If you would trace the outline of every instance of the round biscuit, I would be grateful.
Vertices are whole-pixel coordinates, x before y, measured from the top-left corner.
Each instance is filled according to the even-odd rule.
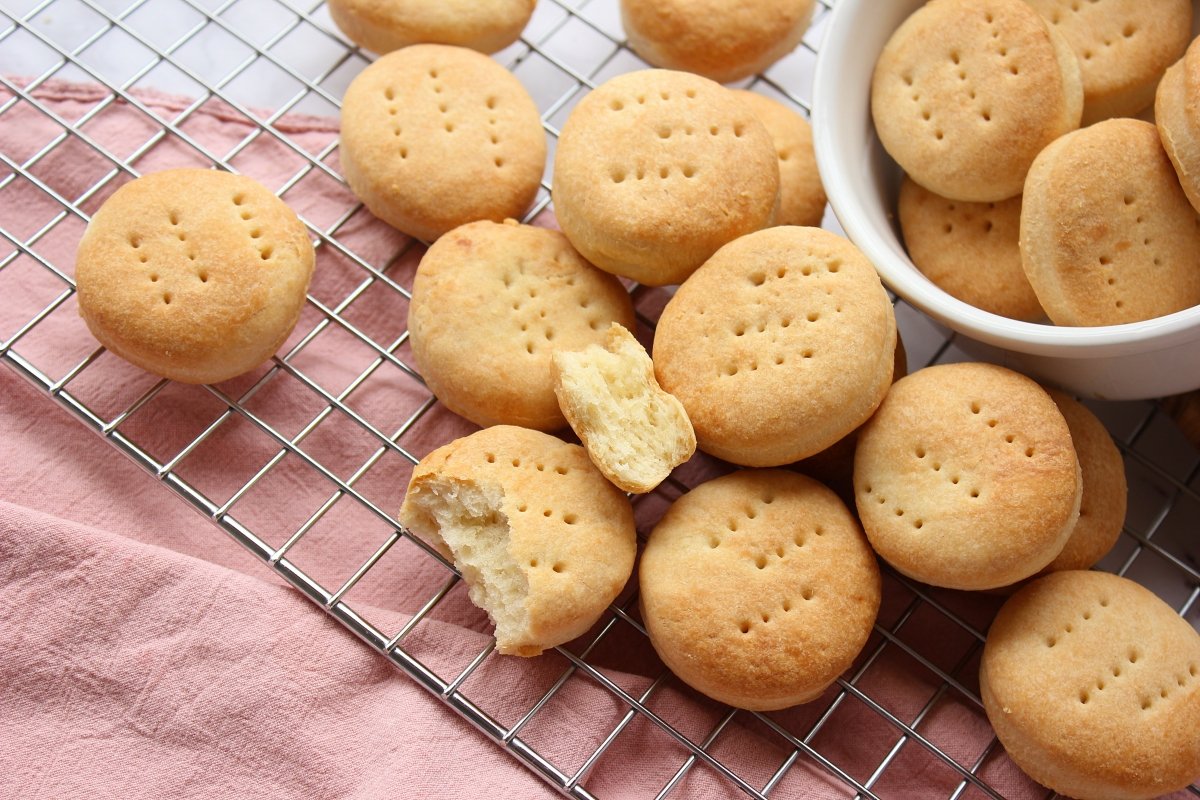
[[[767,130],[750,109],[725,88],[703,77],[666,70],[646,70],[620,75],[599,86],[577,105],[562,128],[555,157],[553,199],[558,222],[575,247],[601,269],[653,286],[680,283],[720,247],[738,236],[772,225],[778,207],[780,178],[775,149]]]
[[[983,310],[1010,318],[1030,321],[1043,317],[1044,313],[1022,267],[1018,241],[1020,221],[1021,196],[989,203],[976,203],[944,199],[906,177],[900,191],[898,214],[905,245],[911,259],[921,272],[940,288],[956,298]]]
[[[1012,760],[1035,780],[1066,796],[1119,800],[1143,800],[1185,788],[1200,772],[1200,636],[1164,602],[1148,590],[1127,579],[1099,572],[1067,571],[1043,577],[1025,587],[1005,603],[988,632],[980,669],[980,691],[986,714]]]
[[[1043,569],[1043,573],[1090,568],[1102,559],[1114,546],[1121,532],[1126,516],[1128,491],[1123,457],[1104,426],[1086,406],[1059,390],[1047,388],[1049,394],[1065,418],[1081,468],[1082,488],[1079,518],[1063,550]]]
[[[897,382],[859,435],[854,467],[855,501],[866,533],[877,553],[900,572],[930,585],[975,590],[1003,587],[1036,573],[1061,552],[1077,520],[1081,491],[1080,469],[1066,421],[1046,392],[1031,379],[991,364],[961,363],[924,368]]]
[[[775,224],[819,227],[823,218],[827,199],[817,167],[811,126],[805,118],[781,103],[754,92],[739,90],[734,93],[746,103],[765,126],[775,145],[780,173],[780,206]]]
[[[617,279],[585,262],[560,232],[507,221],[501,224],[483,221],[463,225],[440,238],[423,256],[416,274],[407,322],[415,362],[431,391],[451,410],[482,426],[506,423],[544,430],[557,430],[567,425],[554,394],[552,351],[558,348],[573,350],[604,342],[612,321],[631,329],[635,323],[631,298]]]
[[[399,518],[410,529],[422,536],[438,527],[415,502],[436,481],[466,482],[490,488],[499,499],[498,511],[509,523],[506,550],[527,586],[528,626],[522,630],[497,630],[497,645],[501,653],[531,656],[585,634],[619,593],[631,576],[636,550],[636,534],[632,506],[628,498],[597,470],[582,447],[534,430],[511,426],[494,426],[449,443],[424,457],[414,470]],[[473,603],[483,606],[482,586],[468,577]],[[453,554],[436,538],[433,544],[449,559]]]
[[[462,223],[485,219],[497,222],[521,216],[534,200],[546,165],[546,141],[537,107],[517,78],[490,58],[469,48],[421,43],[384,55],[357,75],[346,91],[341,112],[341,166],[351,188],[373,214],[405,233],[429,242]]]
[[[378,53],[385,53],[419,43],[436,43],[466,47],[485,53],[494,53],[515,42],[533,14],[536,0],[493,0],[483,3],[472,0],[440,0],[434,3],[423,0],[329,0],[328,8],[330,15],[341,31],[356,44]]]
[[[303,222],[278,198],[254,179],[206,169],[173,169],[145,175],[119,188],[92,217],[79,245],[76,261],[79,312],[95,337],[113,353],[154,374],[185,383],[217,383],[256,368],[283,344],[299,318],[313,269],[314,250]]]
[[[1040,150],[1061,135],[1079,127],[1084,97],[1077,62],[1064,39],[1022,0],[932,0],[909,17],[894,33],[877,60],[872,82],[871,107],[877,133],[885,149],[915,181],[947,199],[994,203],[1020,194],[1027,171]]]
[[[813,700],[850,666],[870,635],[880,603],[881,581],[877,563],[855,519],[833,492],[810,478],[783,470],[743,470],[698,486],[675,502],[650,534],[639,567],[642,615],[650,640],[663,662],[684,682],[717,701],[752,710],[774,710]]]
[[[1084,92],[1083,127],[1107,118],[1135,116],[1153,102],[1156,88],[1167,67],[1182,55],[1188,44],[1192,18],[1192,0],[1156,0],[1150,13],[1144,0],[1110,0],[1082,3],[1077,0],[1025,0],[1065,37],[1077,57]]]
[[[1200,218],[1185,196],[1153,124],[1131,119],[1110,119],[1060,138],[1039,155],[1029,175],[1023,200],[1020,239],[1023,267],[1046,313],[1055,324],[1080,326],[1109,325],[1150,319],[1200,304]]]
[[[1169,68],[1159,85],[1155,102],[1155,118],[1162,144],[1170,159],[1183,189],[1193,208],[1200,212],[1200,45],[1193,41],[1184,58]]]
[[[653,0],[620,0],[621,17],[629,45],[640,56],[653,66],[692,72],[722,83],[729,83],[762,71],[796,48],[808,27],[814,7],[814,0]]]
[[[862,423],[882,401],[892,377],[896,332],[892,305],[868,259],[846,239],[816,228],[776,227],[745,236],[725,246],[679,288],[660,316],[654,343],[654,364],[660,384],[683,403],[693,424],[700,448],[714,456],[746,466],[779,466],[821,452]]]

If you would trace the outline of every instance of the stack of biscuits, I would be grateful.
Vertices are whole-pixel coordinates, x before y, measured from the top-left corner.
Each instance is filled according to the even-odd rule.
[[[498,652],[532,657],[586,633],[630,582],[639,548],[629,493],[650,493],[698,450],[729,463],[731,473],[697,486],[673,503],[645,540],[638,577],[643,624],[660,658],[693,689],[740,708],[769,711],[817,699],[857,658],[873,628],[881,599],[880,558],[899,574],[933,586],[1011,594],[989,636],[979,681],[987,714],[1015,761],[1038,780],[1072,797],[1146,797],[1183,786],[1200,771],[1200,636],[1156,598],[1125,579],[1086,571],[1110,550],[1123,527],[1126,489],[1122,457],[1101,423],[1076,400],[1002,367],[962,362],[905,373],[892,303],[868,259],[848,240],[819,228],[825,202],[806,121],[778,102],[720,85],[764,69],[798,44],[813,8],[811,0],[621,2],[631,45],[655,67],[610,79],[582,98],[562,127],[553,158],[556,229],[516,222],[533,205],[546,170],[546,139],[538,107],[517,79],[486,56],[518,37],[534,2],[428,4],[397,0],[330,0],[333,17],[352,39],[384,54],[355,79],[344,96],[340,160],[349,184],[370,211],[403,232],[430,243],[413,281],[407,331],[418,371],[441,403],[482,429],[428,453],[413,471],[398,520],[464,576],[472,600],[492,618]],[[913,258],[945,290],[999,315],[1080,325],[1150,318],[1200,301],[1200,222],[1188,200],[1200,197],[1200,52],[1195,45],[1158,88],[1159,126],[1105,118],[1140,109],[1181,49],[1175,0],[1163,1],[1164,24],[1114,1],[1112,17],[1047,0],[932,0],[899,29],[876,66],[873,107],[881,140],[908,173],[898,214]],[[294,217],[260,186],[215,173],[185,176],[206,202],[185,204],[175,176],[143,179],[98,212],[79,252],[80,310],[105,345],[149,369],[184,380],[220,380],[268,358],[294,324],[312,266],[312,249]],[[676,286],[644,348],[629,290],[634,284]],[[238,346],[221,350],[200,335],[218,324],[237,327]],[[850,481],[832,488],[802,473],[834,462]],[[169,323],[190,328],[187,353],[165,352]],[[208,296],[217,292],[240,316],[215,318]],[[219,269],[216,247],[237,256]]]

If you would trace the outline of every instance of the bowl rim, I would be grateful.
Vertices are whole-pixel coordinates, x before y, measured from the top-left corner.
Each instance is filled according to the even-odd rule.
[[[850,239],[865,253],[889,288],[912,305],[950,327],[983,342],[1019,352],[1077,357],[1106,356],[1098,349],[1115,346],[1146,351],[1168,347],[1186,339],[1200,339],[1200,305],[1148,320],[1105,326],[1075,327],[1014,320],[988,312],[951,296],[926,278],[905,255],[898,257],[884,234],[871,224],[861,202],[842,172],[845,165],[853,166],[848,152],[832,121],[839,88],[845,84],[840,62],[863,52],[857,26],[859,12],[868,12],[874,4],[866,0],[838,0],[833,8],[818,51],[813,82],[812,123],[818,168],[833,212]],[[901,253],[904,245],[896,237]]]

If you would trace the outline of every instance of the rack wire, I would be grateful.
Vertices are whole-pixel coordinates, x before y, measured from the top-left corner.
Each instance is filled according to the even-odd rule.
[[[886,571],[884,612],[857,664],[821,698],[796,712],[762,714],[723,708],[682,687],[655,659],[628,590],[583,640],[555,649],[556,678],[520,687],[529,700],[510,720],[488,710],[496,694],[512,688],[494,682],[494,642],[453,664],[419,648],[419,631],[462,589],[451,565],[401,528],[384,505],[387,494],[369,487],[378,473],[391,482],[437,442],[421,440],[446,415],[408,362],[406,331],[380,323],[410,300],[406,284],[423,244],[393,236],[382,256],[364,245],[362,207],[349,196],[336,166],[336,127],[319,147],[299,139],[293,122],[298,114],[335,115],[345,85],[370,59],[336,32],[321,2],[293,0],[4,0],[0,15],[0,124],[31,113],[45,128],[45,141],[29,153],[1,149],[0,199],[19,189],[53,209],[35,230],[19,230],[0,204],[0,297],[12,298],[0,337],[0,360],[165,485],[353,633],[555,789],[576,799],[597,797],[598,776],[615,757],[623,770],[637,771],[636,756],[618,744],[625,735],[654,736],[675,760],[646,780],[656,798],[726,790],[759,798],[803,795],[963,797],[1048,796],[1015,772],[989,731],[967,741],[945,735],[983,719],[975,674],[989,614],[956,593],[933,590]],[[170,382],[138,379],[66,318],[74,317],[73,244],[98,202],[164,150],[185,161],[239,172],[245,154],[265,145],[285,155],[288,175],[272,175],[278,196],[295,205],[319,178],[327,195],[347,197],[337,213],[319,219],[301,214],[318,248],[318,276],[333,263],[350,279],[334,297],[313,288],[300,326],[279,357],[244,381],[194,388],[212,409],[181,442],[162,443],[140,419],[177,415]],[[1130,514],[1120,543],[1101,566],[1147,584],[1200,627],[1200,457],[1153,403],[1091,404],[1113,433],[1125,457],[1131,488]],[[614,0],[543,0],[521,40],[496,56],[531,88],[552,144],[568,111],[588,90],[612,75],[644,66],[625,45]],[[298,554],[348,504],[379,537],[363,556],[334,579],[306,571]],[[355,587],[401,547],[405,557],[439,565],[413,591],[419,600],[402,614],[386,615],[355,600]],[[807,111],[812,66],[833,0],[820,0],[810,33],[795,54],[743,84]],[[298,464],[321,501],[293,526],[259,524],[249,498],[276,472]],[[581,682],[613,699],[614,717],[570,721],[578,750],[567,758],[535,736],[540,721],[565,712],[560,701]],[[897,317],[914,366],[965,359],[952,336],[900,301]],[[414,398],[399,419],[381,423],[355,401],[385,371]],[[341,380],[316,378],[304,368],[306,354],[334,336],[361,354]],[[144,140],[117,153],[90,129],[115,107],[131,111],[145,123]],[[189,123],[214,108],[246,129],[233,145],[214,149]],[[238,478],[233,485],[212,486],[211,476],[189,476],[189,459],[204,448],[222,448]],[[99,85],[78,115],[65,116],[45,97],[63,79]],[[68,193],[43,165],[66,155],[92,171],[86,187]],[[337,452],[321,444],[320,430],[335,419],[368,445],[359,452]],[[271,403],[281,395],[304,400],[308,421],[287,429],[273,420]],[[689,486],[677,477],[639,503],[639,520],[651,518]],[[241,426],[263,442],[258,462],[223,440],[228,429]],[[116,380],[137,389],[119,404],[96,402],[89,387]],[[662,292],[635,290],[641,324],[652,327]],[[190,96],[169,109],[142,90],[148,85]],[[871,728],[881,751],[858,753],[852,740]],[[918,783],[898,786],[890,779],[915,758]],[[896,680],[922,687],[901,701],[885,687]],[[550,207],[548,178],[528,219]],[[934,642],[957,641],[952,656]]]

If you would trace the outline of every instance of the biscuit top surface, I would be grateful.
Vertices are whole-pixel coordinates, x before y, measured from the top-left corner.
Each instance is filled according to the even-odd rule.
[[[638,260],[639,255],[664,262],[681,253],[701,255],[681,272],[672,266],[656,284],[679,282],[714,251],[736,235],[763,227],[774,212],[779,192],[779,172],[771,136],[752,111],[723,86],[698,76],[669,70],[644,70],[615,77],[594,90],[573,110],[560,134],[555,163],[555,205],[565,232],[594,263],[613,272],[609,264]],[[585,227],[590,232],[582,242],[575,240]],[[661,249],[662,256],[644,255]]]
[[[1021,580],[1047,564],[1062,548],[1077,512],[1080,492],[1078,463],[1067,424],[1048,394],[1032,380],[1010,370],[986,364],[965,363],[928,367],[896,382],[872,419],[861,429],[855,459],[855,496],[859,512],[872,543],[884,558],[912,577],[952,588],[993,588]]]
[[[444,205],[457,209],[464,193],[473,194],[488,184],[536,179],[542,174],[547,150],[538,108],[517,78],[492,59],[472,50],[447,45],[419,44],[384,55],[361,72],[346,91],[341,113],[341,140],[359,165],[369,165],[368,180],[382,191],[420,194],[419,205],[432,210]]]
[[[1185,194],[1153,124],[1133,119],[1110,119],[1061,138],[1040,155],[1030,174],[1021,226],[1021,246],[1025,270],[1050,318],[1060,325],[1103,325],[1149,319],[1200,303],[1200,220]]]
[[[118,333],[126,347],[186,352],[197,358],[229,349],[232,338],[252,335],[254,319],[283,305],[295,309],[302,300],[314,263],[314,252],[305,227],[283,202],[255,180],[228,173],[201,169],[180,169],[151,173],[119,188],[94,215],[81,242],[76,264],[81,309],[87,317]]]
[[[988,713],[1001,713],[1009,726],[1036,740],[1044,751],[1070,760],[1077,770],[1107,784],[1159,782],[1184,786],[1200,763],[1200,635],[1152,592],[1127,579],[1100,572],[1068,571],[1046,576],[1023,588],[1004,605],[988,632],[980,673],[994,701]]]
[[[910,16],[894,34],[877,61],[872,88],[872,109],[877,131],[888,152],[921,184],[947,198],[982,201],[999,200],[1019,194],[1025,173],[1039,151],[1057,136],[1078,127],[1083,97],[1076,70],[1072,93],[1064,79],[1064,59],[1069,59],[1066,69],[1074,69],[1074,60],[1064,44],[1061,58],[1045,21],[1021,0],[933,0]],[[974,188],[981,196],[962,195],[964,181],[986,184]]]
[[[678,290],[661,315],[654,345],[655,369],[664,387],[682,400],[699,434],[702,429],[718,440],[729,434],[749,441],[772,440],[782,431],[802,426],[829,445],[848,430],[834,431],[849,416],[851,429],[870,414],[889,382],[895,343],[895,325],[891,304],[869,260],[847,240],[817,228],[777,227],[744,236],[721,249]]]
[[[1080,2],[1076,0],[1025,0],[1067,39],[1076,54],[1087,101],[1127,89],[1135,84],[1156,79],[1178,57],[1189,38],[1192,9],[1190,0],[1156,0],[1149,14],[1145,0],[1103,0],[1099,2]]]
[[[743,470],[698,486],[675,502],[651,534],[641,561],[641,585],[646,618],[657,648],[667,662],[701,689],[769,700],[818,692],[850,664],[865,640],[878,610],[880,582],[876,561],[851,514],[831,490],[800,474],[773,470]]]

